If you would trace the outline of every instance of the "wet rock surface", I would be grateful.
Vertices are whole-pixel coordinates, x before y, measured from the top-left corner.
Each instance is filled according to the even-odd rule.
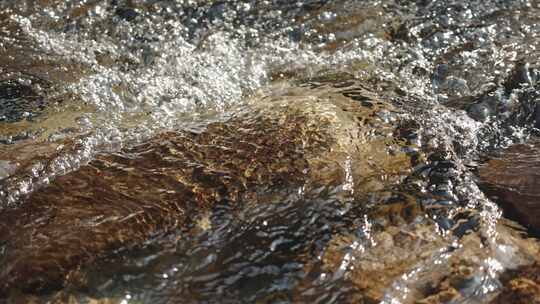
[[[540,194],[539,190],[540,180],[538,176],[539,164],[538,159],[540,143],[536,138],[525,144],[514,145],[503,151],[497,156],[489,160],[478,169],[478,173],[481,183],[480,183],[483,190],[498,203],[502,206],[507,216],[519,222],[537,235],[540,233]]]

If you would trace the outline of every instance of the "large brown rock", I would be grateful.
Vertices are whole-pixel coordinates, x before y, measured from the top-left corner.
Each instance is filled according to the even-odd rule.
[[[393,111],[390,105],[376,100],[367,93],[363,103],[353,102],[341,93],[342,89],[323,86],[320,88],[277,89],[266,97],[259,96],[221,121],[207,124],[203,130],[181,130],[163,133],[144,143],[112,154],[103,154],[78,170],[57,178],[47,186],[32,193],[15,208],[0,211],[0,239],[4,250],[1,257],[0,290],[4,296],[16,289],[31,293],[41,293],[59,288],[76,276],[77,269],[111,253],[139,245],[154,236],[176,229],[189,229],[217,202],[258,204],[271,202],[301,189],[308,191],[322,186],[338,190],[343,200],[360,196],[397,182],[410,169],[410,159],[401,151],[394,127],[378,116],[383,112],[387,121]]]

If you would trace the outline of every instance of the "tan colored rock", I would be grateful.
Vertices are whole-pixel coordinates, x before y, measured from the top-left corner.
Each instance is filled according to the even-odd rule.
[[[464,298],[463,290],[482,284],[482,278],[493,275],[494,281],[503,267],[511,268],[522,267],[536,261],[540,247],[535,240],[525,238],[516,230],[507,226],[512,224],[503,218],[496,226],[496,244],[488,247],[477,233],[465,235],[459,242],[460,246],[450,251],[446,250],[449,244],[449,240],[436,232],[436,228],[428,221],[412,222],[406,219],[401,219],[398,226],[389,222],[382,230],[366,231],[368,239],[360,239],[356,236],[335,234],[328,244],[322,259],[322,269],[327,277],[331,278],[337,274],[342,277],[356,289],[354,301],[369,303],[378,303],[384,299],[398,297],[401,303],[450,303]],[[380,220],[381,212],[368,212],[367,217],[374,221]],[[304,289],[309,283],[302,282],[299,286]],[[402,293],[396,287],[408,290]]]

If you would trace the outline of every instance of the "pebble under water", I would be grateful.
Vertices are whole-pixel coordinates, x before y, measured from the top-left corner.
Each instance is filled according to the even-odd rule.
[[[535,0],[432,1],[368,0],[231,1],[197,0],[5,0],[0,2],[0,303],[540,303],[540,246],[538,239],[536,168],[540,162],[537,152],[540,118],[540,2]]]

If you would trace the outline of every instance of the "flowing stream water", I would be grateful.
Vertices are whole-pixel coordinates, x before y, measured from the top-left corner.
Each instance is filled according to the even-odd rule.
[[[540,118],[536,105],[540,100],[540,2],[535,0],[430,1],[370,0],[253,0],[249,1],[185,0],[1,0],[0,5],[0,215],[0,298],[6,301],[69,303],[405,303],[482,303],[494,301],[505,285],[499,278],[506,270],[538,261],[538,245],[519,224],[505,218],[500,208],[479,189],[476,168],[498,151],[536,136]],[[25,287],[17,283],[50,270],[46,267],[12,271],[22,261],[12,257],[15,239],[38,235],[44,221],[51,221],[40,206],[71,208],[72,197],[93,204],[101,197],[120,202],[132,192],[148,201],[164,202],[170,184],[163,176],[173,177],[204,195],[216,181],[181,174],[197,161],[221,178],[229,158],[235,166],[266,161],[265,155],[226,154],[246,142],[257,143],[266,133],[277,139],[266,141],[273,164],[299,152],[313,168],[338,167],[328,178],[313,173],[279,184],[264,182],[265,170],[249,189],[258,200],[246,194],[233,205],[233,194],[212,194],[212,205],[199,213],[193,205],[176,216],[167,213],[145,234],[132,244],[110,248],[96,258],[85,257],[53,284],[53,277]],[[93,212],[90,226],[110,221],[120,224],[129,217],[114,216],[129,205]],[[307,131],[290,122],[292,114],[280,114],[287,106],[307,115]],[[66,240],[66,253],[72,244],[97,243],[97,231]],[[360,136],[347,120],[350,112],[366,113]],[[335,140],[327,146],[312,145],[311,128]],[[63,216],[85,219],[84,207],[74,207]],[[280,122],[283,131],[265,123],[264,116]],[[26,250],[38,252],[41,245],[20,245]],[[61,234],[49,234],[46,226],[42,238],[61,238]],[[109,179],[101,186],[91,183],[106,175]],[[304,151],[287,149],[302,141]],[[244,174],[243,185],[249,184],[252,173]],[[64,233],[79,229],[66,223]],[[358,154],[346,152],[353,143]],[[123,180],[127,171],[137,178]],[[223,125],[240,126],[231,132]]]

